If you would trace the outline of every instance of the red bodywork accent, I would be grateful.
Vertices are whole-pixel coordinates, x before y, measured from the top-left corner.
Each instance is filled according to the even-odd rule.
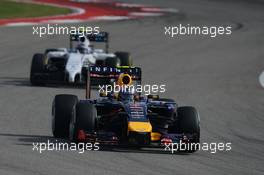
[[[84,131],[85,130],[79,130],[78,132],[78,136],[77,137],[78,141],[85,141],[86,137],[86,135]]]
[[[161,145],[168,145],[172,143],[173,143],[172,139],[167,138],[163,138],[162,140],[161,138]]]

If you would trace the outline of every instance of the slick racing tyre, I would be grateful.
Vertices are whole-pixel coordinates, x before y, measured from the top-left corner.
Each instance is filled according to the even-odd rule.
[[[41,85],[44,83],[39,79],[34,75],[38,73],[39,74],[43,73],[44,65],[44,55],[42,54],[35,54],[33,57],[31,65],[30,77],[30,81],[32,85]]]
[[[75,108],[75,113],[72,117],[70,123],[70,140],[73,141],[79,141],[77,137],[78,137],[78,131],[81,130],[90,133],[94,132],[96,128],[96,123],[97,111],[94,105],[88,102],[78,102]]]
[[[119,58],[115,57],[107,57],[105,60],[105,66],[110,67],[115,67],[120,66],[120,62]]]
[[[69,126],[70,120],[73,114],[73,110],[78,101],[78,100],[77,96],[73,95],[61,94],[63,95],[56,95],[54,101],[53,100],[52,113],[52,130],[54,137],[59,138],[68,138],[69,136]]]
[[[186,107],[179,107],[177,110],[177,119],[175,123],[169,128],[169,132],[172,133],[185,134],[189,134],[193,135],[193,139],[190,141],[190,145],[192,143],[200,143],[200,122],[199,115],[197,111],[194,107],[188,106],[184,106]],[[197,151],[197,148],[194,144],[192,147],[188,147],[192,149],[189,149],[184,152],[193,152]]]
[[[120,66],[127,66],[131,67],[132,65],[132,60],[130,54],[131,53],[125,52],[116,52],[115,54],[120,60]]]

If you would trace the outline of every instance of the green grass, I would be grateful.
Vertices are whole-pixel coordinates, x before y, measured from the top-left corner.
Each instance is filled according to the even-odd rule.
[[[63,14],[67,14],[71,12],[71,9],[65,8],[56,7],[47,5],[41,5],[35,4],[23,3],[5,0],[0,0],[0,19],[7,18],[19,18],[34,17],[49,16]]]

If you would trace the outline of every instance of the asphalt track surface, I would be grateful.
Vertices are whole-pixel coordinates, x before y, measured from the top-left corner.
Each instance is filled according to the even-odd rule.
[[[149,83],[166,83],[167,90],[165,96],[175,98],[182,105],[192,105],[197,107],[200,113],[201,121],[201,142],[232,142],[232,150],[228,152],[218,152],[214,154],[202,151],[190,155],[180,154],[164,154],[164,151],[139,150],[87,151],[83,154],[67,151],[62,152],[48,151],[41,154],[32,150],[32,142],[45,142],[52,137],[50,120],[51,108],[51,102],[55,94],[64,93],[76,94],[84,98],[84,90],[65,87],[31,87],[28,78],[31,59],[34,52],[41,52],[44,48],[66,46],[68,37],[64,36],[55,36],[40,38],[32,35],[32,27],[0,28],[0,154],[0,174],[6,175],[25,174],[29,175],[44,174],[123,174],[187,174],[264,174],[264,153],[263,149],[264,139],[264,121],[263,117],[264,91],[258,81],[258,77],[264,67],[264,37],[264,7],[262,1],[215,1],[198,0],[174,1],[149,1],[143,3],[180,9],[183,14],[137,21],[106,22],[88,23],[88,25],[99,25],[102,29],[111,32],[111,49],[116,50],[126,50],[131,51],[135,64],[142,66],[144,73],[144,82]],[[208,37],[199,36],[172,38],[164,36],[164,26],[176,25],[180,23],[187,24],[214,25],[231,24],[236,28],[231,35],[212,39]]]

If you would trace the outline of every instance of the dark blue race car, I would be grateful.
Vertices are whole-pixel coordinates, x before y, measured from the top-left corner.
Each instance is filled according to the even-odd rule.
[[[200,142],[200,121],[198,113],[194,107],[187,106],[183,107],[178,107],[177,103],[172,99],[159,98],[157,95],[152,95],[144,96],[139,93],[132,91],[121,91],[117,93],[100,93],[100,99],[90,99],[91,85],[91,80],[100,79],[107,79],[112,82],[117,82],[129,86],[132,82],[136,82],[141,85],[141,69],[137,67],[121,67],[117,68],[103,67],[99,67],[91,66],[87,72],[86,100],[78,100],[77,96],[64,94],[56,95],[53,102],[52,111],[52,127],[53,135],[57,138],[66,138],[72,141],[83,142],[99,142],[100,144],[119,145],[136,145],[145,146],[156,145],[160,146],[172,143],[177,143],[182,142],[188,144],[196,144]],[[196,149],[190,150],[195,151]]]

